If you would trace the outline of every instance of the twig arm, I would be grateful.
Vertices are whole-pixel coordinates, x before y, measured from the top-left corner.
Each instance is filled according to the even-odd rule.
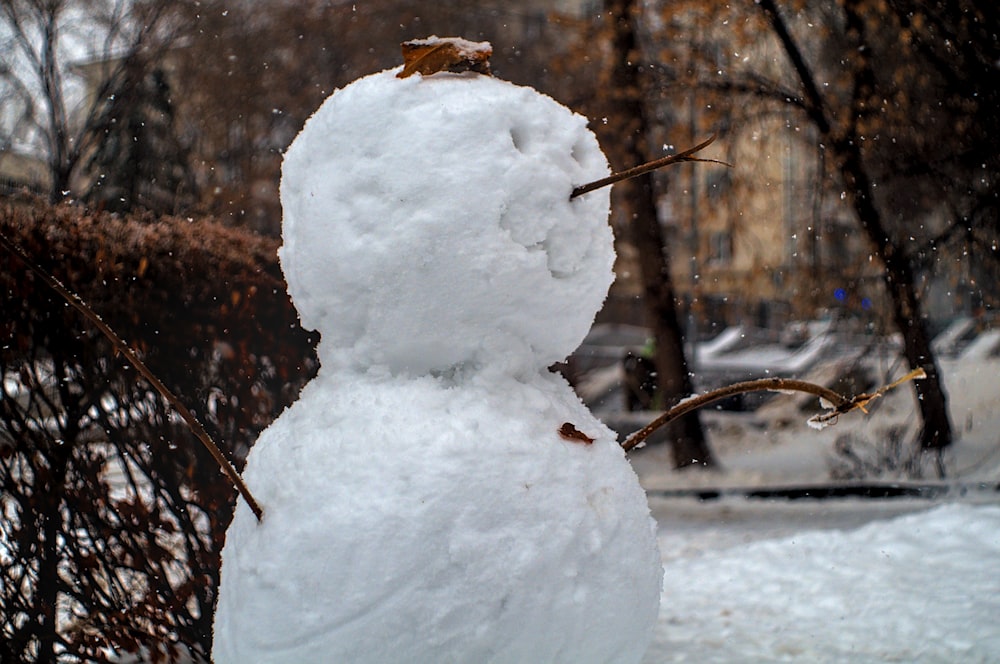
[[[637,447],[658,429],[692,411],[719,400],[737,394],[759,391],[796,391],[810,393],[826,400],[838,409],[850,403],[848,399],[838,393],[823,386],[801,380],[780,378],[775,377],[736,383],[683,400],[626,439],[621,445],[627,453]]]
[[[626,453],[640,445],[656,430],[691,411],[723,398],[737,394],[758,391],[794,391],[814,394],[829,404],[827,412],[816,415],[809,420],[809,424],[822,428],[833,421],[842,414],[858,409],[866,413],[868,404],[893,389],[909,381],[922,379],[927,376],[923,369],[917,368],[891,383],[880,388],[872,393],[865,393],[849,398],[820,385],[801,380],[775,377],[736,383],[682,401],[627,438],[621,445]]]

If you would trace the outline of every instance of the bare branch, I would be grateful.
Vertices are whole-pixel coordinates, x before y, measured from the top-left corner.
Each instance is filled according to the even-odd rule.
[[[685,162],[705,162],[716,163],[731,166],[730,164],[718,160],[697,158],[690,156],[700,151],[715,141],[717,135],[713,135],[708,139],[694,147],[679,153],[660,158],[620,172],[614,173],[607,177],[575,188],[569,197],[572,199],[600,188],[614,184],[618,182],[636,177],[671,164]]]
[[[856,409],[866,412],[867,404],[907,381],[926,378],[925,372],[918,368],[873,393],[863,393],[850,399],[824,386],[796,379],[770,378],[735,383],[682,401],[627,438],[621,445],[627,453],[639,446],[656,430],[692,411],[724,398],[738,394],[759,391],[795,391],[813,394],[828,402],[831,406],[830,411],[811,418],[810,423],[825,426],[841,415]]]
[[[797,43],[791,35],[787,25],[773,0],[759,0],[757,4],[764,13],[778,38],[797,75],[805,93],[805,102],[804,107],[813,119],[821,133],[827,136],[831,131],[831,124],[823,98],[816,83],[814,75]]]

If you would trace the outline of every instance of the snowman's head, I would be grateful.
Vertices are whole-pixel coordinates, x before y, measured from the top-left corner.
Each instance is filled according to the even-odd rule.
[[[283,241],[279,257],[303,325],[322,334],[319,354],[324,366],[355,367],[384,366],[393,372],[417,375],[465,367],[496,366],[515,371],[538,369],[565,358],[583,339],[613,280],[613,239],[608,223],[609,197],[607,188],[570,200],[572,188],[608,175],[607,162],[585,120],[539,92],[478,74],[439,74],[398,79],[394,70],[365,77],[334,93],[309,120],[286,154],[282,171]]]

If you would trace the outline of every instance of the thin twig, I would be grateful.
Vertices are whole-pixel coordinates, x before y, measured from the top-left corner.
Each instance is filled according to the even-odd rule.
[[[621,445],[627,453],[639,445],[655,431],[670,422],[692,411],[718,400],[738,394],[756,391],[799,391],[814,394],[828,401],[838,407],[850,401],[840,394],[822,386],[805,381],[775,377],[736,383],[682,401],[658,417],[624,441]]]
[[[812,417],[809,422],[823,426],[843,414],[858,409],[867,413],[866,407],[874,399],[882,396],[890,390],[908,381],[924,378],[926,375],[923,369],[917,368],[901,378],[873,393],[860,394],[850,399],[826,387],[806,381],[774,377],[736,383],[682,401],[627,438],[621,445],[627,453],[644,442],[654,431],[692,411],[718,400],[737,394],[759,391],[794,391],[814,394],[830,404],[828,412]]]
[[[195,416],[152,372],[126,342],[113,331],[79,296],[68,289],[57,279],[38,266],[23,250],[7,238],[4,234],[0,233],[0,244],[16,256],[51,288],[95,325],[113,345],[116,351],[122,353],[135,368],[173,407],[184,420],[232,482],[259,521],[263,518],[263,511],[234,467]]]
[[[674,163],[687,162],[699,162],[716,163],[731,167],[731,164],[719,160],[698,158],[690,156],[703,149],[716,140],[714,133],[709,139],[694,147],[679,153],[663,157],[620,172],[614,173],[605,178],[574,188],[569,199],[572,199],[600,188],[611,185],[624,180],[629,179]]]
[[[828,412],[817,415],[810,419],[812,424],[824,425],[843,413],[856,408],[867,414],[867,407],[870,402],[881,397],[887,392],[906,382],[925,379],[927,375],[923,368],[918,368],[911,371],[897,380],[880,388],[873,393],[864,393],[856,396],[847,404],[848,408],[842,409],[837,407]]]

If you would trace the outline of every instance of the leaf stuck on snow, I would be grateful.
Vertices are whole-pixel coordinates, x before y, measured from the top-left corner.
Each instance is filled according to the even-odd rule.
[[[488,42],[474,42],[457,37],[440,38],[433,36],[428,38],[403,42],[401,46],[404,63],[403,69],[397,74],[397,78],[405,78],[417,73],[428,75],[444,71],[458,73],[470,71],[490,75],[489,59],[492,54],[492,45]]]

